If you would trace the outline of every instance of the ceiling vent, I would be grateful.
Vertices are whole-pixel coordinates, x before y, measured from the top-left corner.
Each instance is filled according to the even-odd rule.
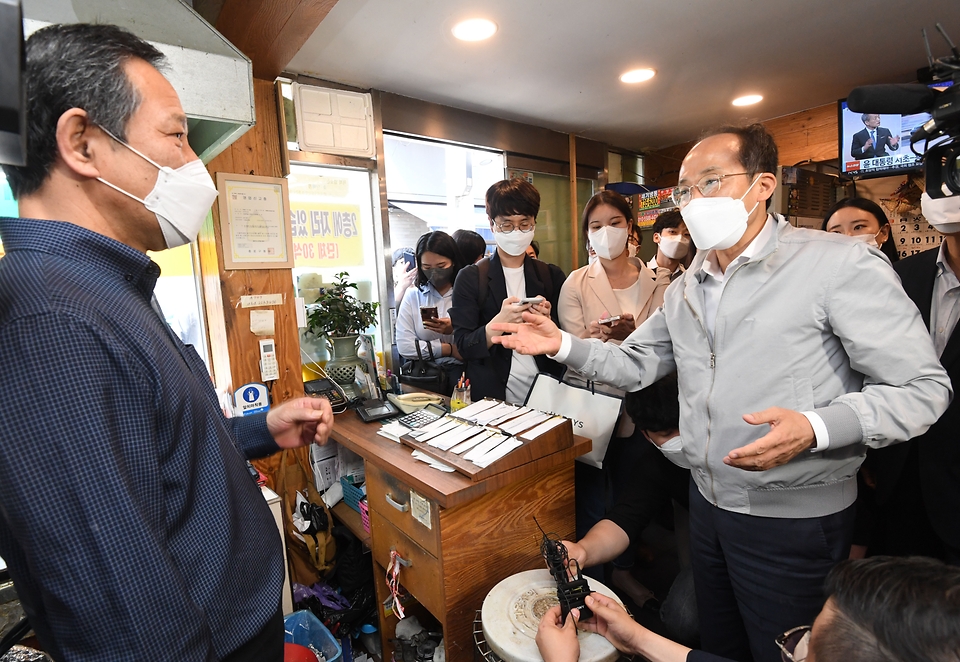
[[[370,158],[375,157],[374,126],[371,94],[296,84],[292,86],[296,114],[298,143],[301,151]]]
[[[167,65],[163,72],[177,92],[188,120],[190,146],[206,164],[255,124],[252,66],[250,60],[221,35],[187,4],[179,0],[74,0],[23,0],[24,32],[27,36],[48,24],[85,22],[114,24],[125,28],[158,48],[167,57]]]

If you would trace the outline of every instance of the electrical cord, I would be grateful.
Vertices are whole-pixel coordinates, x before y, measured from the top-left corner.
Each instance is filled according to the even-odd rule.
[[[332,409],[334,414],[342,413],[348,409],[350,399],[340,385],[328,375],[323,367],[321,366],[301,347],[300,351],[303,357],[307,359],[307,364],[310,369],[320,375],[320,378],[325,379],[330,382],[338,393],[343,398],[344,404],[336,406],[331,403]]]

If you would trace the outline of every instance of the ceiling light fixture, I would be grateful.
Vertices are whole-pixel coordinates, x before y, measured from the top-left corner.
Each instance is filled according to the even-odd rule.
[[[628,83],[637,83],[649,80],[655,76],[656,72],[650,68],[642,68],[629,71],[621,75],[620,78],[621,82]]]
[[[735,106],[746,106],[755,104],[759,102],[764,98],[760,95],[747,95],[735,99],[731,102]]]
[[[493,36],[497,31],[498,27],[496,23],[487,19],[479,18],[475,18],[462,21],[458,23],[452,28],[452,32],[455,37],[464,41],[479,41],[487,39]]]

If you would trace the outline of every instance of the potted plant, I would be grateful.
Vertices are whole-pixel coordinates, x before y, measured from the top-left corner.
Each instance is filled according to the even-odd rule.
[[[320,294],[316,301],[308,307],[307,320],[307,332],[327,339],[333,358],[327,362],[326,371],[334,380],[341,384],[351,384],[354,380],[356,366],[364,367],[364,362],[357,357],[358,335],[366,329],[377,324],[376,312],[380,303],[370,303],[361,301],[353,295],[357,288],[356,284],[348,280],[349,272],[341,272],[336,275],[334,284],[320,290]]]

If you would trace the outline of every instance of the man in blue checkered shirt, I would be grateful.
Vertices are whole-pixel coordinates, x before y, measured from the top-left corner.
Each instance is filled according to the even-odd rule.
[[[164,58],[154,47],[112,25],[48,26],[28,41],[25,79],[29,111],[27,167],[4,167],[22,217],[0,219],[0,235],[7,255],[0,260],[0,476],[0,549],[39,641],[58,660],[282,661],[282,619],[279,606],[283,574],[281,540],[260,491],[246,470],[245,459],[328,439],[333,419],[327,400],[305,398],[278,405],[265,415],[226,420],[200,357],[168,329],[152,296],[160,269],[144,253],[193,241],[213,199],[211,180],[186,141],[187,122],[176,93],[157,68]]]

